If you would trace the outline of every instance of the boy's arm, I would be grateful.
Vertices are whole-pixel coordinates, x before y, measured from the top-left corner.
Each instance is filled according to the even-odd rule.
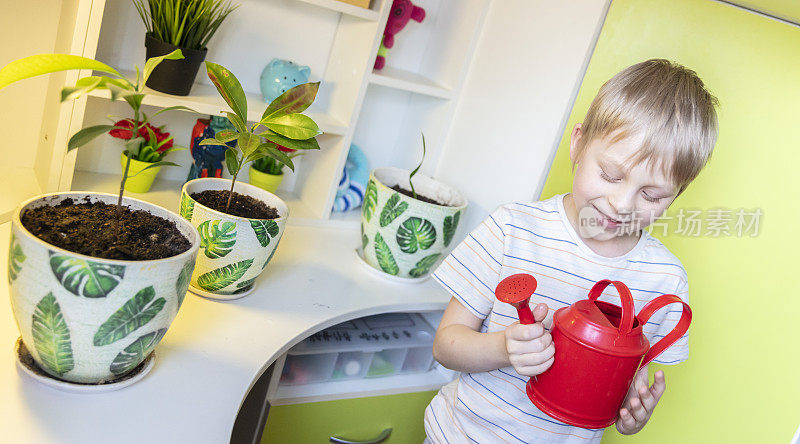
[[[648,375],[648,367],[645,366],[637,372],[632,385],[627,394],[616,423],[616,428],[621,434],[628,435],[637,433],[643,428],[650,418],[656,406],[666,389],[664,373],[660,370],[655,373],[653,385],[648,387],[649,378]]]
[[[446,368],[462,372],[484,372],[512,366],[523,376],[533,376],[541,373],[552,365],[554,349],[550,335],[544,331],[541,322],[547,314],[547,305],[538,304],[533,311],[537,323],[530,325],[512,324],[504,331],[481,333],[480,328],[483,321],[466,308],[456,298],[452,298],[438,327],[433,347],[434,358]]]

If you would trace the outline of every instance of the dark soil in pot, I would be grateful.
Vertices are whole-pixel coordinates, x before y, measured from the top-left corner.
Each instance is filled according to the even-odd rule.
[[[48,243],[72,252],[99,258],[126,260],[154,260],[175,256],[188,250],[191,246],[190,242],[178,229],[174,222],[152,214],[143,210],[133,210],[124,206],[121,212],[118,232],[115,223],[116,205],[99,202],[75,202],[70,197],[54,206],[43,206],[25,211],[21,216],[22,225],[36,237]]]
[[[394,190],[408,197],[427,203],[443,206],[452,206],[445,203],[440,202],[434,199],[424,196],[417,192],[416,199],[410,190],[403,189],[398,185],[390,187]]]
[[[268,205],[262,201],[249,196],[234,192],[229,208],[226,212],[226,207],[229,195],[229,191],[225,190],[206,190],[199,193],[192,193],[191,198],[203,205],[223,213],[245,218],[254,219],[275,219],[280,217],[277,209]]]

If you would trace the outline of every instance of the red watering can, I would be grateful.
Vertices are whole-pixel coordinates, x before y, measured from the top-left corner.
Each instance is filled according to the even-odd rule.
[[[604,428],[614,423],[630,386],[637,371],[656,357],[681,337],[688,329],[691,322],[691,308],[677,296],[670,294],[660,296],[650,301],[635,316],[633,299],[627,286],[619,281],[601,280],[592,287],[587,298],[555,311],[551,333],[556,352],[554,362],[548,370],[527,382],[527,393],[532,402],[542,411],[552,417],[571,425],[586,428]],[[528,302],[536,287],[536,279],[526,274],[516,274],[502,280],[494,291],[498,300],[512,304],[517,308],[521,324],[534,323]],[[671,303],[681,303],[683,307],[682,316],[673,330],[651,347],[641,329],[655,311]],[[597,300],[607,286],[614,284],[622,300],[622,307]]]

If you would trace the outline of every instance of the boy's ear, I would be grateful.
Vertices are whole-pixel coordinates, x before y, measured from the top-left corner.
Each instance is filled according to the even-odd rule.
[[[576,123],[571,133],[570,138],[570,148],[569,153],[570,159],[573,164],[576,162],[577,148],[579,142],[582,136],[582,123]]]

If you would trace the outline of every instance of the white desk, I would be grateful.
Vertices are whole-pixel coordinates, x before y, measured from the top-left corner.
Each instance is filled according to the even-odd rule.
[[[119,391],[102,394],[71,394],[51,389],[17,371],[13,349],[18,333],[10,308],[6,278],[0,280],[0,441],[12,443],[227,443],[239,408],[250,387],[278,356],[310,334],[348,319],[385,312],[443,310],[450,297],[432,279],[422,284],[396,284],[374,276],[358,264],[353,250],[360,242],[358,230],[289,225],[273,260],[257,281],[257,289],[245,298],[230,302],[214,302],[189,294],[173,324],[158,347],[155,367],[142,381]],[[5,275],[10,225],[0,225],[0,270]]]

